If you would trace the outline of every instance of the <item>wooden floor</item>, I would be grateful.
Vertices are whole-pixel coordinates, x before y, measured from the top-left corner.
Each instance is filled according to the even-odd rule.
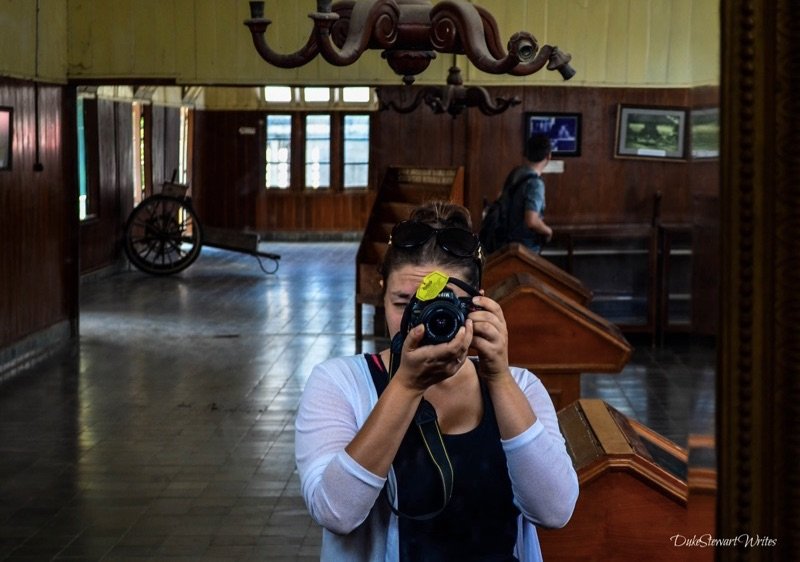
[[[0,387],[0,560],[318,560],[320,529],[309,520],[300,494],[293,458],[293,421],[299,397],[312,366],[327,357],[354,353],[354,294],[356,243],[270,243],[263,249],[283,255],[277,275],[265,276],[252,257],[206,248],[196,263],[181,274],[160,279],[132,270],[83,282],[81,310],[80,345],[21,373]],[[683,446],[691,432],[713,432],[715,360],[714,343],[693,339],[668,339],[664,347],[652,349],[647,341],[637,342],[633,359],[621,375],[582,375],[582,395],[600,398]],[[364,351],[373,351],[381,342],[366,340]],[[365,329],[370,329],[371,319],[365,315]]]

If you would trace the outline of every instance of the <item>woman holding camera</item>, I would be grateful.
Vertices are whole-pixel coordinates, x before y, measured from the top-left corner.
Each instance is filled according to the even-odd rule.
[[[376,353],[328,360],[313,369],[302,398],[296,422],[296,457],[304,498],[314,520],[324,527],[321,559],[327,561],[505,561],[541,559],[534,525],[559,528],[568,522],[578,496],[578,483],[549,395],[539,380],[527,370],[509,366],[507,329],[500,305],[478,292],[483,260],[467,209],[449,203],[435,202],[421,206],[393,229],[381,272],[388,333],[394,336],[392,348]],[[430,334],[438,329],[434,323],[405,327],[409,317],[425,307],[419,288],[430,284],[432,271],[441,272],[467,316],[450,340],[432,344]],[[472,348],[478,358],[467,357]]]

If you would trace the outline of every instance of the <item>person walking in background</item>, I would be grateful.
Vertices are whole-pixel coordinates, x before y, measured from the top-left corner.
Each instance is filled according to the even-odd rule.
[[[537,134],[530,137],[526,144],[525,154],[527,162],[513,169],[505,182],[504,196],[508,198],[507,230],[509,242],[519,242],[535,252],[540,253],[543,246],[553,237],[553,229],[544,222],[545,198],[545,184],[542,178],[542,172],[551,159],[551,142],[548,136]]]

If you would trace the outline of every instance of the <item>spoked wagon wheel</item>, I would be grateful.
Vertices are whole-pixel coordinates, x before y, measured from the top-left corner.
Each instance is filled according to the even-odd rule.
[[[152,195],[138,205],[131,214],[126,226],[124,247],[129,260],[142,271],[157,275],[167,275],[181,271],[193,263],[200,253],[202,242],[201,226],[190,204],[184,200],[164,195]]]

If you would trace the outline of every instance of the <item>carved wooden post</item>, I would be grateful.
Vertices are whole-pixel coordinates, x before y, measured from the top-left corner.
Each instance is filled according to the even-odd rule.
[[[719,502],[716,535],[722,538],[756,534],[778,540],[773,548],[718,548],[720,560],[789,560],[800,551],[800,484],[797,477],[800,458],[800,271],[800,85],[800,9],[796,0],[732,0],[721,3],[723,44],[722,67],[722,143],[721,194],[722,284],[719,381],[718,386]]]

